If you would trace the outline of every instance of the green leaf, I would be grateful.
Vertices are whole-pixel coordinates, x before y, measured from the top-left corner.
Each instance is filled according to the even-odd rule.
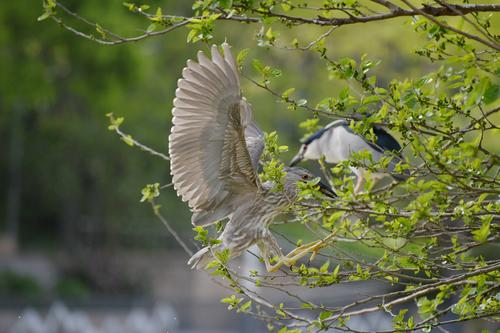
[[[203,245],[207,245],[208,244],[208,240],[207,238],[208,234],[208,230],[205,229],[201,226],[197,226],[192,229],[198,234],[194,237],[195,240],[200,241]],[[217,260],[216,263],[218,264]]]
[[[36,19],[38,20],[36,21],[42,21],[52,16],[52,12],[46,11]]]
[[[238,298],[234,295],[230,295],[232,296],[221,299],[221,303],[228,304],[228,310],[232,310],[238,306],[238,304],[242,302],[243,300],[243,298]]]
[[[134,146],[134,141],[131,135],[124,135],[126,136],[122,136],[121,138],[126,144],[130,146]]]
[[[271,68],[270,71],[270,75],[273,77],[278,77],[282,75],[282,71],[280,69],[276,68]]]
[[[500,87],[498,84],[494,84],[490,82],[485,91],[483,95],[483,100],[485,104],[490,104],[498,100],[499,93],[500,89]]]
[[[108,113],[106,116],[109,118],[110,124],[108,127],[108,130],[112,130],[113,131],[118,129],[120,125],[124,122],[124,117],[119,117],[115,118],[113,114],[114,113]]]
[[[375,103],[379,102],[381,99],[379,96],[375,95],[370,95],[372,96],[368,96],[363,99],[362,104],[364,105],[368,104]]]
[[[104,40],[106,37],[106,33],[99,24],[96,24],[96,28],[95,28],[98,33],[99,33]]]
[[[147,27],[146,33],[150,33],[158,29],[159,25],[159,24],[155,22],[151,24]]]
[[[348,99],[350,95],[349,92],[349,87],[344,87],[339,93],[339,98],[340,100],[344,100]]]
[[[328,216],[328,218],[323,220],[325,221],[323,224],[325,228],[332,229],[334,225],[338,220],[344,216],[345,212],[343,211],[339,211],[332,213]]]
[[[326,273],[328,270],[330,263],[328,259],[320,268],[320,272],[322,273]]]
[[[160,195],[160,185],[159,183],[155,183],[153,184],[147,184],[141,191],[142,197],[140,201],[140,202],[144,202],[146,201],[151,202],[152,200]]]
[[[319,316],[319,320],[322,321],[330,317],[331,317],[332,313],[333,312],[328,311],[325,311],[321,312]]]
[[[230,9],[232,7],[233,3],[233,1],[231,0],[219,0],[219,4],[222,8],[226,9]]]
[[[313,309],[314,307],[312,304],[308,303],[302,303],[301,307],[304,309]]]
[[[57,4],[56,3],[54,0],[46,0],[44,3],[44,7],[48,9],[53,9],[55,8]]]
[[[252,304],[252,301],[248,301],[246,302],[242,305],[239,307],[238,312],[247,312],[250,308]]]
[[[266,32],[265,36],[269,39],[275,38],[274,37],[274,35],[271,26]]]
[[[307,104],[307,100],[305,99],[299,99],[296,104],[297,104],[298,107],[303,106]]]
[[[283,153],[288,151],[289,147],[285,145],[280,145],[282,146],[278,146],[278,151],[279,153]]]
[[[286,1],[287,2],[283,1],[281,4],[282,9],[286,12],[291,10],[293,8],[290,2]]]
[[[228,263],[230,256],[230,250],[226,248],[221,251],[219,251],[215,253],[216,257],[220,260],[221,263],[225,265]]]
[[[264,74],[264,67],[261,62],[257,59],[253,59],[252,62],[252,64],[255,70],[261,74]]]
[[[134,3],[124,2],[123,5],[128,8],[129,11],[135,11],[137,10],[137,6]]]
[[[287,99],[290,95],[291,94],[295,91],[295,88],[291,87],[293,88],[290,88],[283,92],[281,96],[283,99]]]
[[[241,67],[248,54],[250,50],[249,48],[244,48],[246,49],[243,49],[238,53],[237,58],[236,57],[238,67]]]
[[[162,11],[161,7],[158,7],[156,11],[155,16],[156,18],[160,18],[161,20],[162,16]]]
[[[333,279],[336,280],[337,280],[339,269],[340,271],[340,265],[339,263],[333,271],[332,274]]]
[[[195,42],[197,41],[197,37],[198,31],[195,29],[191,29],[193,30],[190,30],[187,37],[187,41],[188,43]]]
[[[478,242],[482,243],[486,241],[490,233],[490,223],[491,225],[492,216],[490,216],[491,218],[484,218],[483,221],[481,228],[477,230],[472,231],[473,236],[474,240],[478,241]]]

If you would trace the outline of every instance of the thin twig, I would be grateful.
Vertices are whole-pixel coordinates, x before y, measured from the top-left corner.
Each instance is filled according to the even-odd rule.
[[[166,155],[151,148],[143,144],[136,140],[131,136],[123,132],[119,127],[120,126],[116,126],[114,129],[115,131],[122,139],[124,141],[128,144],[133,145],[131,146],[136,146],[142,150],[152,155],[157,156],[161,158],[166,161],[170,161],[170,158]]]
[[[151,203],[153,210],[155,214],[165,226],[169,232],[175,239],[177,242],[189,256],[193,256],[193,251],[190,250],[190,249],[181,238],[167,220],[161,213],[158,206],[156,205],[154,200],[151,200]]]

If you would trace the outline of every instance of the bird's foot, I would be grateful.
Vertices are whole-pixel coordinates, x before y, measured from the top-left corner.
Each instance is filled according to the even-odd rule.
[[[274,272],[278,270],[282,265],[288,266],[292,266],[296,264],[296,262],[311,252],[311,255],[309,261],[313,261],[320,249],[328,245],[328,240],[335,236],[336,230],[326,237],[326,238],[300,246],[289,252],[286,256],[282,256],[275,264],[272,264],[268,261],[266,261],[266,269],[270,272]]]

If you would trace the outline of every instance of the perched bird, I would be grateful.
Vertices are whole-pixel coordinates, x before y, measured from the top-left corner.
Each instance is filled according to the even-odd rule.
[[[342,161],[351,159],[353,153],[358,153],[365,150],[370,152],[374,161],[377,162],[383,157],[392,157],[387,170],[381,170],[373,174],[374,179],[377,180],[388,174],[398,181],[404,180],[408,178],[408,173],[402,174],[394,173],[394,169],[397,164],[403,160],[401,153],[401,147],[397,140],[382,128],[378,126],[373,126],[373,131],[375,135],[376,139],[375,143],[356,133],[349,127],[349,123],[345,120],[337,120],[329,124],[304,140],[302,145],[296,156],[290,161],[290,166],[294,166],[302,160],[320,160],[323,155],[326,162],[336,164]],[[362,191],[365,183],[367,170],[365,168],[352,166],[350,169],[356,175],[357,179],[354,191],[356,194]]]
[[[223,43],[223,55],[214,44],[211,49],[211,60],[202,52],[198,52],[198,62],[188,60],[178,84],[173,111],[173,125],[169,139],[169,149],[173,185],[181,199],[187,202],[193,213],[191,221],[194,226],[205,226],[228,217],[229,220],[219,238],[220,243],[214,246],[203,248],[191,257],[188,264],[195,268],[201,268],[214,259],[214,253],[226,249],[230,249],[230,258],[236,257],[252,245],[257,244],[269,272],[275,270],[282,264],[290,265],[310,251],[315,251],[325,245],[321,240],[298,248],[287,256],[283,255],[278,244],[268,228],[275,217],[292,204],[298,195],[298,182],[304,182],[315,178],[310,172],[302,168],[293,167],[283,169],[286,173],[282,191],[275,191],[270,183],[261,183],[258,176],[259,160],[264,147],[263,132],[252,119],[251,106],[241,94],[239,77],[236,64],[228,44]],[[327,195],[334,195],[326,185],[320,183],[320,190]],[[273,266],[269,259],[276,256],[281,259]]]

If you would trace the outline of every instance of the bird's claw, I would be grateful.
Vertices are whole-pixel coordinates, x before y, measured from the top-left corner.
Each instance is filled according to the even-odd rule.
[[[285,256],[282,256],[275,264],[267,263],[266,266],[268,272],[275,272],[283,265],[290,267],[295,265],[297,261],[304,257],[310,252],[312,252],[311,256],[309,260],[310,261],[314,260],[315,257],[321,248],[325,247],[327,244],[324,240],[320,240],[304,245],[300,246],[293,250]]]

